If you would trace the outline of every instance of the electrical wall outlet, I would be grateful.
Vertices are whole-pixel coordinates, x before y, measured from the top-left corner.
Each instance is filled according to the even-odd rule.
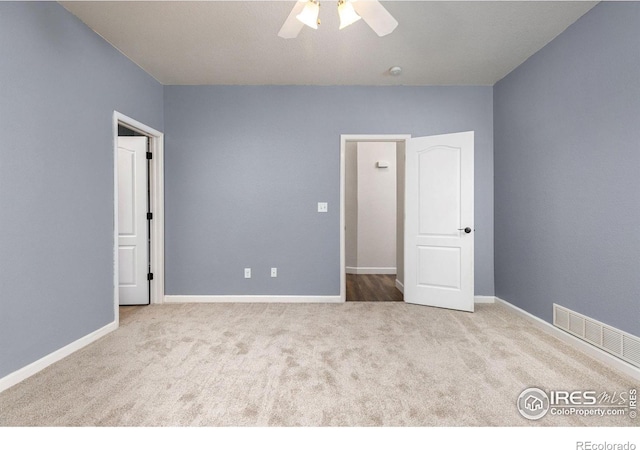
[[[251,268],[245,268],[244,271],[244,278],[251,278]]]
[[[271,277],[275,278],[276,276],[277,278],[277,268],[271,268]]]
[[[318,212],[328,212],[328,203],[326,202],[318,202],[317,206]]]

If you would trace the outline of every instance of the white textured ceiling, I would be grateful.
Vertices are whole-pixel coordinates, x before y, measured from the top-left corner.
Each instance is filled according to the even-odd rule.
[[[318,31],[305,27],[296,39],[285,40],[276,36],[295,1],[267,1],[137,2],[121,1],[107,2],[83,1],[61,2],[63,6],[163,84],[178,85],[493,85],[574,22],[597,3],[577,1],[507,2],[386,1],[382,3],[399,22],[397,29],[386,37],[378,37],[362,20],[339,32],[335,0],[321,2],[321,24]],[[388,69],[395,64],[403,67],[403,73],[396,78],[388,74]]]

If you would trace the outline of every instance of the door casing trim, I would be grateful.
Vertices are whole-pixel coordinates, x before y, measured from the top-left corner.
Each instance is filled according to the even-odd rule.
[[[113,253],[114,271],[113,275],[114,283],[114,311],[116,324],[119,324],[119,317],[118,232],[118,182],[117,178],[118,172],[118,124],[123,125],[148,137],[149,141],[149,147],[153,155],[149,167],[149,181],[151,196],[151,210],[153,217],[151,224],[151,240],[150,244],[151,258],[151,266],[154,276],[150,289],[150,304],[161,304],[164,300],[164,156],[164,134],[140,122],[114,110],[113,117],[114,192],[114,246]]]
[[[391,134],[377,135],[371,134],[361,135],[341,134],[340,139],[340,298],[342,302],[346,302],[346,250],[345,246],[346,242],[345,231],[346,222],[345,221],[345,196],[346,194],[345,183],[346,169],[345,171],[346,146],[347,142],[404,142],[412,137],[410,134]]]

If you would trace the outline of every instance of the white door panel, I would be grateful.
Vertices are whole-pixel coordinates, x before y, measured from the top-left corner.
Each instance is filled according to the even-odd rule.
[[[135,229],[136,223],[136,216],[135,212],[136,202],[132,200],[135,198],[136,190],[136,154],[134,149],[130,149],[122,146],[127,144],[122,144],[121,138],[119,138],[118,167],[118,185],[119,199],[118,218],[119,236],[133,236],[137,233]]]
[[[460,222],[460,210],[449,206],[460,204],[460,175],[459,171],[460,161],[460,149],[448,147],[436,147],[418,154],[418,172],[420,216],[419,228],[422,235],[457,237],[457,229]],[[435,210],[439,214],[433,214]]]
[[[473,271],[474,245],[473,227],[474,207],[473,185],[474,141],[473,132],[416,138],[407,141],[406,154],[405,255],[405,272],[404,297],[406,302],[469,311],[474,309],[473,295],[474,275]],[[464,232],[467,226],[471,232]]]
[[[136,246],[129,246],[119,245],[119,279],[120,287],[130,287],[136,285]]]
[[[456,248],[432,246],[420,246],[418,249],[418,278],[417,282],[419,286],[456,289],[460,289],[461,285],[460,269],[460,249]]]
[[[147,207],[147,163],[146,159],[147,145],[147,137],[118,137],[118,246],[119,301],[120,305],[133,305],[148,304],[148,282],[147,278],[148,264],[148,237],[146,217]]]

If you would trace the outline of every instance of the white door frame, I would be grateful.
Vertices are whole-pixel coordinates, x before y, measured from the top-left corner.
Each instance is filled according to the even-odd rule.
[[[113,118],[114,190],[114,248],[113,252],[114,268],[114,310],[116,324],[119,324],[119,277],[118,238],[119,234],[118,223],[118,124],[123,125],[149,138],[149,147],[153,155],[149,167],[149,180],[151,199],[151,209],[153,216],[151,223],[151,240],[150,244],[151,258],[151,265],[154,276],[150,289],[150,304],[161,304],[164,300],[164,171],[163,167],[164,157],[164,134],[144,124],[121,113],[114,111]]]
[[[340,301],[346,302],[346,249],[345,228],[346,224],[345,217],[345,197],[346,193],[345,185],[346,169],[345,171],[346,146],[347,142],[403,142],[411,138],[410,134],[367,135],[348,135],[342,134],[340,137]]]

